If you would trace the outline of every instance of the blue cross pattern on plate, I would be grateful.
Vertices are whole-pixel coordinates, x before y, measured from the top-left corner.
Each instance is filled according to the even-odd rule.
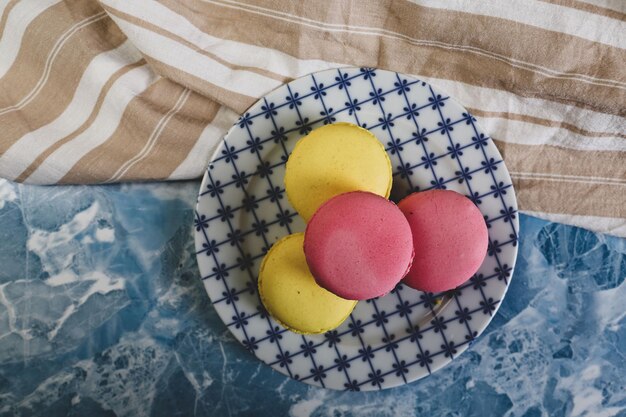
[[[496,147],[469,112],[441,91],[411,76],[370,68],[344,68],[324,71],[300,78],[278,88],[254,104],[229,131],[213,156],[202,183],[195,215],[195,240],[199,267],[205,288],[218,314],[235,337],[251,352],[278,371],[300,381],[332,389],[359,391],[383,389],[407,383],[430,374],[461,354],[490,322],[506,292],[516,259],[518,234],[517,203],[509,174]],[[321,335],[300,335],[287,330],[270,317],[261,304],[257,291],[257,275],[262,258],[274,242],[288,234],[304,231],[305,224],[286,199],[283,179],[286,160],[297,141],[317,126],[335,122],[351,122],[370,130],[385,146],[392,163],[394,180],[391,199],[397,201],[412,192],[436,188],[453,190],[468,196],[483,213],[489,232],[488,254],[478,272],[467,282],[454,290],[438,294],[420,292],[401,284],[387,296],[358,303],[350,317],[338,328]]]

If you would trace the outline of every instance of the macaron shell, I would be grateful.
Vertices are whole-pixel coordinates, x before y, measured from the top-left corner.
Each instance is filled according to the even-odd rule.
[[[422,291],[437,292],[453,289],[465,282],[478,270],[485,257],[488,244],[488,231],[483,217],[479,209],[466,197],[456,192],[443,190],[432,190],[412,194],[401,201],[398,206],[405,215],[411,227],[415,249],[415,255],[411,269],[403,281],[409,286]]]
[[[297,143],[286,164],[285,185],[288,198],[291,204],[305,221],[309,221],[317,209],[325,202],[336,195],[356,190],[367,191],[388,198],[391,192],[392,178],[391,163],[382,143],[369,131],[353,124],[342,122],[328,125],[315,129]]]
[[[343,299],[331,293],[318,285],[308,269],[303,250],[304,233],[297,233],[285,237],[275,243],[265,257],[261,265],[258,284],[261,299],[268,312],[285,327],[294,332],[305,334],[323,333],[337,327],[349,316],[356,305],[356,301]]]
[[[323,205],[315,214],[308,225],[305,234],[305,253],[308,265],[317,282],[323,287],[343,298],[361,300],[382,296],[392,290],[408,271],[413,257],[413,247],[411,231],[407,220],[395,204],[375,194],[364,192],[351,192],[334,197]]]

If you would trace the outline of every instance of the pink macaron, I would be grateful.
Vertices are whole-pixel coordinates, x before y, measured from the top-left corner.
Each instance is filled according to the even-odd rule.
[[[340,297],[351,300],[365,300],[383,295],[391,291],[406,274],[410,268],[413,256],[413,241],[409,224],[404,215],[395,204],[380,196],[368,192],[356,191],[338,195],[325,202],[315,213],[307,225],[304,243],[304,250],[308,266],[317,283],[324,288]]]
[[[466,197],[453,191],[439,190],[412,193],[397,204],[410,224],[416,253],[410,270],[403,282],[411,287],[422,291],[439,292],[455,288],[469,279],[479,268],[485,257],[488,244],[488,234],[486,224],[480,210]]]

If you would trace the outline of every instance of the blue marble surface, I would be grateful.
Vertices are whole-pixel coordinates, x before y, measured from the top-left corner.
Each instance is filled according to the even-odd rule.
[[[105,186],[47,187],[19,186],[0,180],[0,415],[35,416],[299,416],[528,416],[626,416],[626,241],[522,215],[519,259],[510,290],[492,324],[469,350],[433,376],[402,387],[381,392],[347,393],[330,391],[291,381],[258,361],[233,339],[211,306],[199,280],[192,238],[192,214],[199,182]]]

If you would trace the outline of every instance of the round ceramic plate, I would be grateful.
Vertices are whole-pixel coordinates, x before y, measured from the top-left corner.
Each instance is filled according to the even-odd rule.
[[[508,172],[495,145],[467,111],[441,91],[411,76],[370,68],[348,68],[321,72],[300,78],[273,91],[250,108],[229,131],[213,156],[200,188],[195,220],[195,238],[199,268],[207,292],[220,317],[238,340],[257,357],[281,373],[310,384],[341,390],[378,390],[407,383],[430,374],[460,355],[487,326],[505,295],[516,259],[518,234],[517,203]],[[466,283],[455,290],[439,294],[423,293],[402,285],[384,297],[358,303],[351,316],[338,328],[325,334],[305,336],[286,330],[266,313],[257,295],[257,275],[263,256],[273,243],[287,234],[304,231],[305,224],[286,199],[283,177],[286,161],[296,142],[313,128],[340,121],[355,123],[370,130],[385,145],[393,166],[392,200],[397,201],[411,192],[437,188],[457,191],[469,197],[481,211],[489,228],[488,253],[479,271]]]

